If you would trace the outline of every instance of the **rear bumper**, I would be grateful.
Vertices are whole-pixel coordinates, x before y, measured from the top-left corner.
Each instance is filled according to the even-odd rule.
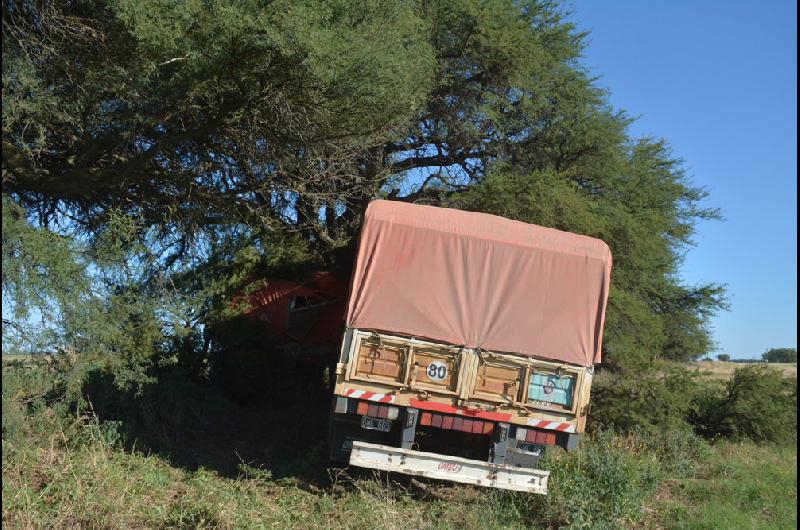
[[[357,441],[353,441],[349,463],[356,466],[397,472],[405,474],[489,487],[547,495],[548,471],[540,470],[474,460]]]

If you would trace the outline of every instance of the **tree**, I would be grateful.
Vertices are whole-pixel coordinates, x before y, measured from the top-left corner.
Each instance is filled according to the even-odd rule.
[[[797,352],[796,348],[773,348],[768,350],[762,355],[762,359],[766,362],[771,363],[797,363]]]
[[[80,353],[80,363],[64,371],[71,373],[74,386],[69,392],[72,398],[80,399],[80,386],[85,368],[102,366],[113,375],[115,383],[123,387],[141,384],[151,380],[148,369],[171,356],[170,343],[186,335],[177,316],[185,312],[185,308],[169,289],[159,288],[153,283],[141,282],[141,270],[129,256],[125,239],[125,219],[112,219],[105,234],[101,235],[103,255],[93,254],[91,249],[72,238],[58,235],[45,228],[31,225],[21,207],[3,195],[2,212],[2,288],[4,312],[2,326],[3,350],[30,353]]]
[[[731,358],[730,355],[726,354],[720,354],[716,356],[718,360],[724,362],[729,362]]]
[[[218,318],[232,291],[255,275],[290,274],[306,263],[348,272],[361,216],[369,201],[377,197],[477,210],[602,238],[611,246],[615,262],[605,335],[606,360],[616,366],[646,365],[657,358],[692,359],[711,350],[707,317],[724,306],[724,290],[716,284],[684,285],[677,274],[697,221],[716,218],[718,212],[702,207],[705,191],[693,186],[663,139],[629,137],[629,117],[609,106],[606,95],[579,61],[585,35],[568,22],[556,2],[497,0],[364,2],[305,0],[167,3],[154,0],[65,1],[4,0],[3,9],[3,191],[41,227],[78,238],[99,253],[112,218],[125,216],[147,259],[137,261],[148,270],[139,285],[171,283],[192,304],[184,320],[202,334],[202,322]]]

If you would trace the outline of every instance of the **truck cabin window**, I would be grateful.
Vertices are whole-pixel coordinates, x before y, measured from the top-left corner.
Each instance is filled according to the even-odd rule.
[[[562,374],[537,372],[531,374],[529,381],[527,398],[529,403],[534,404],[539,403],[543,403],[561,406],[565,408],[570,408],[572,404],[575,382],[575,376]]]
[[[289,301],[288,306],[288,316],[286,322],[286,335],[295,340],[302,341],[316,322],[323,307],[329,303],[322,299],[311,296],[292,296]]]

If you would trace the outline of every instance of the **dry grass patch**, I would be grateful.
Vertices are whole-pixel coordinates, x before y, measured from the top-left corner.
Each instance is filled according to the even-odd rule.
[[[690,364],[691,367],[699,368],[701,371],[705,372],[710,379],[719,380],[728,380],[733,374],[735,370],[748,366],[764,366],[779,371],[783,376],[797,378],[797,363],[738,363],[718,361],[699,361]]]

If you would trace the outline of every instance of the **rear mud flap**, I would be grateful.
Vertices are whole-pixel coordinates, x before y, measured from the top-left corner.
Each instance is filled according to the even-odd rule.
[[[399,448],[353,440],[349,463],[355,466],[397,472],[405,474],[475,485],[546,495],[549,472],[542,470],[510,466]]]

